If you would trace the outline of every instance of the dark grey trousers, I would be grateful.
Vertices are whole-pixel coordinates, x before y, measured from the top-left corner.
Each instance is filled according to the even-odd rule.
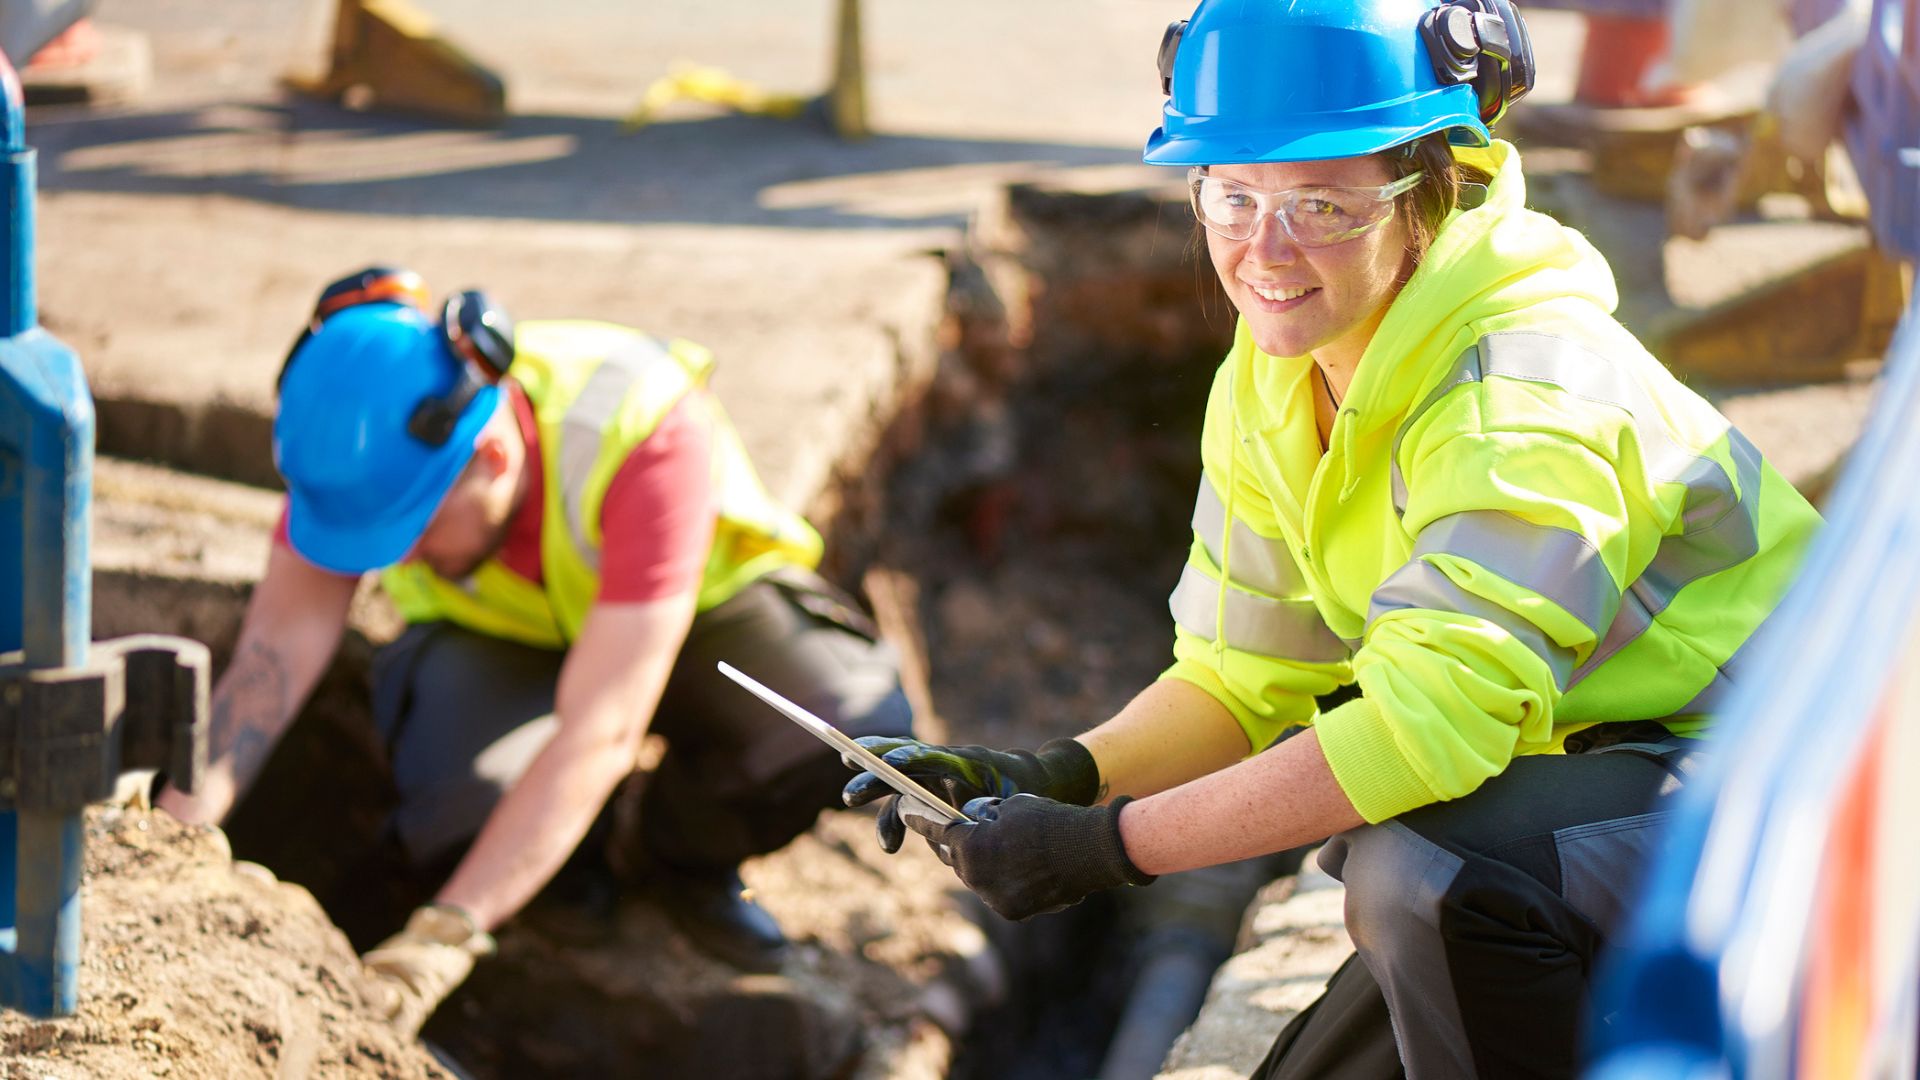
[[[1662,804],[1678,791],[1696,746],[1653,725],[1615,724],[1576,735],[1571,750],[1591,743],[1594,752],[1519,758],[1470,795],[1337,835],[1321,851],[1321,866],[1346,884],[1346,923],[1358,954],[1337,972],[1324,995],[1284,1029],[1255,1077],[1453,1080],[1475,1077],[1575,1077],[1592,962],[1634,894],[1668,815]]]
[[[641,847],[618,861],[694,874],[725,874],[746,857],[777,849],[810,827],[819,810],[838,805],[838,789],[851,775],[831,750],[716,672],[720,659],[735,665],[850,734],[909,735],[913,717],[898,683],[896,656],[875,638],[850,599],[814,575],[783,571],[778,580],[759,580],[728,601],[695,617],[650,728],[668,740],[668,750],[641,795],[638,831],[620,842]],[[389,750],[399,803],[390,824],[402,850],[416,867],[443,867],[469,844],[506,790],[516,782],[555,731],[554,696],[565,654],[493,638],[442,622],[414,625],[376,657],[374,671],[374,721]]]

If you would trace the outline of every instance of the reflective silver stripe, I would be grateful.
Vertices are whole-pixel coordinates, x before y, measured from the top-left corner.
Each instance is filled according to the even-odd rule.
[[[1696,458],[1685,479],[1687,491],[1681,514],[1683,530],[1679,536],[1665,538],[1636,585],[1662,599],[1653,609],[1657,614],[1683,586],[1699,578],[1740,564],[1758,553],[1758,502],[1762,479],[1761,453],[1737,430],[1728,429],[1728,449],[1736,470],[1731,478],[1720,463],[1710,458]]]
[[[660,363],[677,363],[660,343],[641,337],[612,352],[596,367],[562,419],[556,467],[564,516],[578,556],[596,574],[600,571],[600,548],[589,541],[584,504],[590,475],[601,450],[606,426],[614,419],[632,387],[641,379],[649,366]]]
[[[1489,572],[1554,602],[1601,637],[1613,621],[1622,595],[1594,545],[1575,531],[1535,524],[1503,511],[1469,511],[1442,517],[1422,530],[1413,553],[1414,558],[1429,554],[1447,554],[1464,558]]]
[[[1284,600],[1258,595],[1228,585],[1223,591],[1219,582],[1191,563],[1187,564],[1168,604],[1177,625],[1204,640],[1214,641],[1216,622],[1224,633],[1227,647],[1271,657],[1315,663],[1337,663],[1348,659],[1348,648],[1328,629],[1313,602],[1306,600]],[[1218,606],[1224,591],[1224,611]]]
[[[1548,665],[1558,687],[1565,688],[1573,670],[1576,653],[1555,643],[1535,624],[1509,609],[1463,589],[1433,564],[1417,558],[1396,571],[1376,590],[1371,599],[1367,621],[1369,628],[1384,615],[1400,610],[1421,610],[1458,613],[1480,619],[1500,627],[1535,653]]]
[[[1404,515],[1408,499],[1399,453],[1405,435],[1427,410],[1458,385],[1495,376],[1552,385],[1579,398],[1621,408],[1633,422],[1650,477],[1657,481],[1682,483],[1686,489],[1678,534],[1665,536],[1647,568],[1629,587],[1599,647],[1572,676],[1571,687],[1645,631],[1687,583],[1738,565],[1758,552],[1757,516],[1762,469],[1759,451],[1736,429],[1729,427],[1725,436],[1735,469],[1732,478],[1717,460],[1681,445],[1665,425],[1652,398],[1640,384],[1595,351],[1557,336],[1531,332],[1489,333],[1462,354],[1447,377],[1414,409],[1396,435],[1390,466],[1394,505]]]
[[[1574,674],[1575,685],[1644,632],[1684,586],[1702,577],[1738,566],[1758,552],[1758,502],[1762,476],[1762,459],[1757,449],[1738,431],[1729,427],[1727,439],[1735,465],[1739,491],[1718,462],[1700,457],[1689,483],[1681,517],[1684,532],[1664,538],[1643,574],[1629,587],[1620,612],[1600,646]]]
[[[1229,580],[1256,591],[1277,596],[1295,595],[1306,591],[1306,582],[1283,540],[1265,538],[1256,533],[1243,521],[1232,521],[1231,562],[1223,548],[1227,510],[1209,476],[1203,473],[1193,515],[1192,525],[1215,565],[1227,567]]]
[[[1396,436],[1390,468],[1396,508],[1404,514],[1407,491],[1399,463],[1399,450],[1409,429],[1434,405],[1457,386],[1495,376],[1550,385],[1583,399],[1620,408],[1632,419],[1652,475],[1659,481],[1689,481],[1703,456],[1682,446],[1658,419],[1659,411],[1643,387],[1605,357],[1572,341],[1538,332],[1490,333],[1460,355],[1451,373],[1409,415]]]

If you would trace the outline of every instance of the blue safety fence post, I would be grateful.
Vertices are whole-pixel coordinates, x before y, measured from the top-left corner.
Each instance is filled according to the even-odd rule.
[[[75,1012],[81,942],[80,899],[86,805],[109,798],[122,771],[165,770],[174,786],[190,794],[205,768],[209,657],[204,644],[165,635],[138,635],[91,644],[90,514],[94,442],[94,404],[76,354],[38,326],[33,280],[35,155],[25,144],[23,100],[16,73],[0,53],[0,152],[4,153],[5,232],[0,260],[0,1005],[46,1018]]]
[[[21,88],[11,64],[0,55],[0,83],[4,84],[4,127],[6,227],[4,258],[0,265],[0,491],[0,653],[21,650],[28,668],[66,668],[86,664],[90,632],[89,530],[94,429],[93,403],[76,354],[38,326],[33,272],[35,152],[26,146]],[[40,1016],[71,1014],[75,1007],[80,938],[79,894],[83,844],[81,815],[20,806],[17,774],[0,780],[0,853],[0,942],[6,945],[0,983],[6,1005]],[[20,731],[24,687],[8,683],[0,700]]]

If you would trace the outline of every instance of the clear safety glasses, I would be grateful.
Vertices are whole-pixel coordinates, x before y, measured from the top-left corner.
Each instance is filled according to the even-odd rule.
[[[1348,241],[1372,231],[1390,216],[1394,198],[1412,189],[1425,175],[1419,170],[1381,187],[1300,187],[1277,192],[1260,191],[1232,181],[1210,176],[1197,167],[1189,172],[1190,193],[1195,214],[1208,229],[1233,241],[1252,238],[1262,217],[1274,215],[1293,242],[1306,247],[1324,247]]]

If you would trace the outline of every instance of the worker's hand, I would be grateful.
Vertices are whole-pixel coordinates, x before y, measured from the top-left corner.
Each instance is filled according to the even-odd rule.
[[[1081,807],[1020,793],[1006,799],[977,799],[962,809],[975,822],[956,824],[929,816],[910,800],[903,806],[904,823],[927,838],[937,855],[955,870],[961,881],[1005,919],[1020,920],[1069,907],[1097,890],[1129,884],[1146,885],[1156,879],[1140,871],[1127,857],[1119,830],[1119,812],[1131,800],[1125,796],[1104,807]]]
[[[162,789],[154,800],[155,807],[167,813],[183,823],[191,825],[219,825],[231,807],[234,797],[234,790],[230,778],[224,774],[217,773],[203,778],[194,795],[188,795],[169,784]]]
[[[404,1039],[412,1039],[437,1006],[469,975],[476,958],[493,954],[496,946],[492,937],[479,929],[471,915],[455,906],[435,903],[415,909],[402,932],[391,937],[363,957],[365,995],[370,1005],[396,1028]]]
[[[1006,798],[1021,792],[1085,807],[1096,801],[1100,785],[1098,767],[1090,752],[1075,739],[1054,739],[1035,750],[998,751],[978,746],[947,746],[928,744],[909,738],[869,736],[858,740],[862,745],[957,807],[976,798]],[[845,786],[842,797],[847,806],[856,807],[894,794],[891,788],[877,776],[863,771]],[[890,853],[897,851],[906,831],[900,820],[900,802],[896,797],[882,805],[877,825],[881,848]]]

